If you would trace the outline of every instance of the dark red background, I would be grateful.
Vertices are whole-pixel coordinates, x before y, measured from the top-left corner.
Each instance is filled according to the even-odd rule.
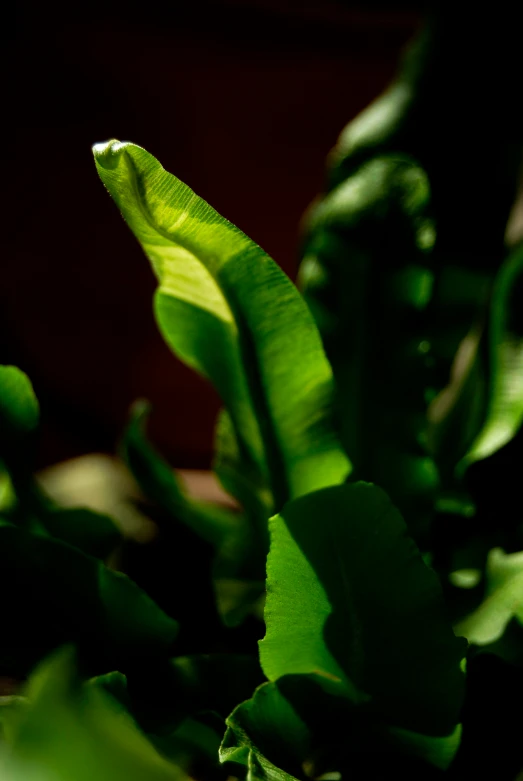
[[[155,282],[146,260],[97,177],[90,153],[92,143],[114,137],[139,143],[268,251],[292,277],[295,273],[298,224],[303,211],[321,188],[325,157],[343,126],[385,87],[395,69],[400,52],[419,24],[418,12],[323,2],[238,2],[176,3],[78,4],[67,11],[30,2],[22,5],[7,44],[12,103],[2,185],[8,197],[1,284],[0,361],[17,364],[30,374],[42,403],[44,425],[39,466],[92,450],[112,450],[126,419],[129,404],[137,397],[148,397],[154,404],[152,436],[176,466],[207,467],[210,461],[213,424],[219,404],[211,388],[172,357],[157,332],[150,307]]]

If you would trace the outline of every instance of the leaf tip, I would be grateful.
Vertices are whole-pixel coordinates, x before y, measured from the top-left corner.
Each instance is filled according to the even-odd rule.
[[[117,167],[123,150],[129,145],[128,142],[121,142],[115,138],[107,141],[94,144],[92,150],[95,161],[98,166],[105,169],[113,169]]]

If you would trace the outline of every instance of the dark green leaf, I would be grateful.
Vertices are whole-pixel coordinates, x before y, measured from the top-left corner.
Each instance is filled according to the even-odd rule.
[[[30,380],[21,370],[13,366],[0,366],[0,460],[3,461],[14,483],[15,493],[20,489],[26,492],[30,490],[26,485],[26,481],[32,472],[39,421],[39,406]]]
[[[9,630],[2,643],[1,656],[4,667],[22,673],[51,649],[65,642],[77,642],[82,656],[91,665],[103,663],[112,668],[118,668],[131,661],[167,653],[175,639],[178,629],[177,622],[170,618],[134,583],[124,575],[109,569],[101,562],[60,541],[32,533],[0,521],[0,546],[2,550],[2,566],[0,570],[0,583],[3,593],[11,595],[4,605],[4,621]]]
[[[175,354],[212,381],[231,416],[243,459],[264,475],[278,508],[288,497],[296,497],[320,487],[345,480],[350,466],[335,436],[332,420],[332,375],[313,320],[291,282],[258,246],[222,217],[178,179],[168,174],[150,154],[135,145],[113,141],[93,147],[99,174],[149,257],[159,282],[155,305],[159,327]]]
[[[3,452],[19,440],[33,435],[39,425],[39,406],[30,381],[22,371],[13,366],[0,366],[0,444]]]
[[[147,402],[139,401],[132,408],[130,421],[124,434],[121,445],[122,455],[134,476],[144,495],[163,509],[173,518],[186,524],[205,540],[218,548],[223,544],[225,539],[235,532],[242,523],[238,515],[207,502],[195,501],[188,497],[183,487],[176,477],[174,471],[152,446],[145,436],[145,426],[150,407]]]
[[[86,508],[69,508],[65,509],[52,509],[41,516],[43,525],[50,536],[78,548],[82,552],[99,559],[106,559],[119,543],[121,539],[120,531],[110,517]]]
[[[340,681],[354,702],[370,700],[373,711],[387,724],[432,735],[447,735],[455,729],[463,696],[464,677],[459,666],[467,644],[454,636],[445,613],[439,579],[424,563],[400,515],[383,491],[369,484],[359,483],[325,489],[288,504],[280,515],[271,520],[271,549],[268,561],[266,616],[267,634],[260,644],[261,664],[268,678],[274,680],[288,673],[317,673],[329,680]]]
[[[411,767],[418,767],[421,777],[433,778],[431,772],[434,768],[447,769],[460,743],[461,726],[451,736],[433,737],[383,725],[365,706],[356,706],[343,696],[342,687],[332,684],[326,686],[320,675],[287,675],[258,689],[252,699],[237,707],[227,721],[228,728],[220,753],[223,762],[235,762],[250,768],[253,761],[260,770],[269,776],[275,765],[283,772],[298,776],[361,779],[374,778],[373,769],[384,765],[391,773],[396,769],[408,778],[419,778],[410,774]]]
[[[489,456],[508,443],[521,427],[523,420],[523,321],[521,314],[523,303],[523,246],[519,246],[503,263],[494,282],[487,326],[482,333],[472,334],[464,341],[455,361],[454,372],[449,385],[433,403],[430,411],[431,423],[429,438],[432,450],[442,467],[451,470],[455,468],[462,474],[471,463]]]

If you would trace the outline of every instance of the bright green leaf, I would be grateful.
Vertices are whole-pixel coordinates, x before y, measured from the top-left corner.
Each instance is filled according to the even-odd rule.
[[[433,735],[447,735],[455,729],[463,697],[464,678],[459,666],[467,645],[455,637],[446,616],[440,585],[434,572],[425,565],[417,548],[409,536],[403,520],[384,492],[371,484],[359,483],[324,489],[288,504],[279,516],[271,519],[271,548],[268,560],[266,618],[267,634],[260,644],[261,664],[268,678],[274,680],[288,673],[314,672],[328,679],[340,679],[355,702],[371,698],[372,709],[387,724]]]
[[[155,305],[158,323],[167,342],[180,358],[212,381],[231,416],[243,459],[267,477],[277,509],[287,500],[320,487],[344,481],[351,467],[335,436],[332,418],[332,374],[310,313],[292,283],[263,250],[172,175],[168,174],[151,154],[132,144],[113,141],[94,146],[95,162],[102,179],[149,258],[159,282]]]

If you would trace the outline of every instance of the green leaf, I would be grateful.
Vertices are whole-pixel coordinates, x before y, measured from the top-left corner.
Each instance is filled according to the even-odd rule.
[[[22,674],[51,649],[65,642],[76,642],[82,655],[91,665],[104,664],[114,669],[136,660],[168,653],[178,631],[178,623],[168,616],[132,581],[124,575],[109,569],[101,562],[62,542],[29,532],[0,520],[0,547],[2,551],[2,566],[0,570],[0,585],[3,593],[11,595],[4,605],[4,623],[11,628],[4,639],[1,650],[2,665]]]
[[[156,315],[162,334],[176,355],[212,381],[230,414],[243,459],[265,475],[277,509],[288,499],[345,479],[351,467],[336,438],[332,420],[332,373],[322,348],[320,338],[307,307],[288,278],[262,250],[175,177],[167,173],[150,153],[132,144],[112,141],[93,147],[98,172],[150,260],[159,282],[155,303]]]
[[[215,454],[213,469],[225,490],[238,501],[243,508],[251,524],[252,532],[259,542],[260,554],[265,559],[268,546],[267,518],[272,514],[272,496],[265,486],[263,476],[259,470],[243,459],[241,450],[234,429],[234,425],[227,411],[223,408],[219,414],[215,430],[214,450]]]
[[[462,725],[458,724],[455,729],[450,735],[437,737],[419,734],[411,731],[394,728],[389,728],[389,737],[396,750],[410,757],[416,757],[423,760],[429,764],[442,770],[447,770],[454,758],[460,746],[462,733]]]
[[[340,687],[332,686],[326,691],[321,678],[315,675],[287,675],[275,682],[262,685],[250,700],[237,707],[227,721],[228,727],[220,752],[221,761],[243,765],[248,769],[248,777],[268,778],[279,773],[292,777],[365,779],[376,777],[372,771],[382,766],[392,773],[396,768],[404,778],[432,778],[431,769],[447,769],[459,748],[461,732],[460,725],[450,736],[434,737],[388,727],[375,718],[365,707],[357,706],[342,696]],[[418,768],[419,775],[410,775],[412,768]]]
[[[299,284],[319,326],[327,355],[332,365],[338,390],[337,409],[342,441],[354,465],[354,478],[374,482],[384,487],[403,512],[413,534],[420,537],[426,530],[438,481],[434,465],[426,457],[422,441],[425,426],[426,392],[434,383],[432,347],[429,341],[430,315],[435,276],[432,254],[435,232],[430,203],[430,185],[426,172],[416,160],[395,150],[371,158],[350,172],[346,179],[314,203],[305,218]]]
[[[193,715],[203,711],[212,710],[225,719],[237,704],[246,699],[256,687],[263,683],[264,677],[257,660],[251,656],[232,653],[224,654],[206,655],[201,654],[171,659],[172,686],[177,695],[178,703],[185,703],[188,712]]]
[[[24,372],[13,366],[0,366],[0,458],[4,463],[14,482],[24,481],[33,468],[33,463],[36,439],[39,422],[39,406],[31,382]]]
[[[111,554],[121,540],[121,534],[114,522],[109,516],[84,508],[69,508],[65,509],[52,509],[41,516],[42,523],[51,537],[71,545],[86,554],[104,560]]]
[[[33,434],[38,427],[39,419],[39,406],[30,381],[27,376],[19,369],[13,366],[0,366],[0,441],[3,447]]]
[[[184,777],[182,771],[175,765],[163,758],[136,726],[128,714],[109,697],[93,687],[81,688],[76,678],[69,649],[64,649],[44,662],[31,677],[27,692],[29,703],[16,713],[9,732],[9,745],[0,757],[0,767],[4,781],[114,781],[175,781]]]
[[[507,554],[500,548],[490,550],[487,560],[485,576],[487,582],[485,598],[476,610],[457,624],[455,628],[456,634],[466,637],[469,642],[478,645],[486,645],[494,642],[501,638],[510,621],[515,617],[523,626],[523,551],[515,553]]]
[[[502,265],[495,279],[488,314],[488,323],[482,332],[471,332],[463,342],[456,357],[451,382],[432,403],[430,410],[429,444],[442,469],[456,471],[459,476],[474,462],[490,456],[510,441],[520,428],[523,421],[523,321],[520,314],[523,302],[523,246],[512,252]]]
[[[151,445],[145,434],[145,426],[151,407],[146,401],[138,401],[132,407],[130,420],[123,437],[121,445],[122,455],[144,495],[163,509],[173,518],[184,523],[204,539],[217,547],[223,546],[224,540],[237,530],[241,522],[238,515],[210,503],[192,500],[187,494],[170,466]]]
[[[447,735],[455,729],[463,697],[464,679],[459,666],[467,644],[454,636],[446,616],[440,585],[435,573],[425,565],[417,548],[409,536],[403,519],[382,490],[372,485],[359,483],[324,489],[288,504],[279,516],[271,519],[271,548],[268,560],[267,596],[265,616],[267,632],[259,647],[262,667],[270,681],[291,673],[316,673],[328,680],[340,681],[353,702],[370,701],[371,708],[387,724],[431,735]]]
[[[460,466],[462,470],[471,463],[490,455],[510,441],[523,423],[523,319],[521,315],[523,304],[523,245],[519,245],[503,264],[496,278],[492,297],[489,328],[489,344],[491,377],[486,415],[483,427],[466,454]]]
[[[265,779],[273,781],[288,781],[303,775],[302,764],[309,751],[310,735],[307,727],[281,692],[276,683],[266,683],[259,687],[252,698],[238,706],[227,719],[227,731],[220,747],[220,761],[242,765],[248,769],[247,779]]]

